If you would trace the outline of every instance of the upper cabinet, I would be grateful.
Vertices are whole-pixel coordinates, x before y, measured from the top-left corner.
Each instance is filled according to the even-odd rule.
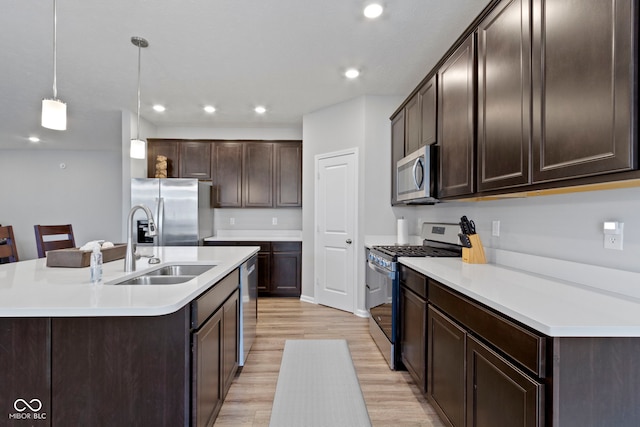
[[[195,178],[203,180],[211,180],[211,142],[187,141],[180,142],[180,177],[185,178]]]
[[[475,145],[474,128],[475,72],[475,50],[474,35],[470,34],[465,40],[445,62],[438,71],[438,140],[440,161],[438,189],[438,197],[446,197],[468,195],[474,192],[475,159],[474,152]]]
[[[274,150],[273,143],[259,142],[254,143],[247,143],[245,147],[243,167],[244,172],[243,193],[243,207],[273,207],[274,197],[273,198],[274,158]]]
[[[438,199],[452,199],[600,183],[640,178],[638,167],[638,6],[635,0],[596,1],[556,0],[492,0],[418,87],[411,94],[392,118],[392,204],[398,203],[395,197],[395,161],[423,145],[435,143],[439,146]]]
[[[637,33],[637,3],[630,0],[580,2],[563,0],[533,0],[533,181],[537,182],[592,175],[637,168],[637,130],[635,126],[637,103],[637,79]]]
[[[298,207],[302,206],[302,145],[299,143],[274,143],[275,151],[275,207]]]
[[[530,6],[529,0],[504,0],[478,25],[478,75],[477,130],[478,190],[482,191],[529,184],[529,173],[531,130],[531,46],[529,15]]]
[[[212,159],[211,158],[212,169],[212,184],[215,195],[212,199],[214,207],[242,207],[242,168],[244,148],[244,144],[240,142],[217,142],[213,144]]]
[[[397,162],[404,157],[405,147],[405,113],[402,109],[398,114],[393,117],[391,123],[391,172],[391,204],[395,205],[399,203],[397,199],[397,177],[396,172]]]

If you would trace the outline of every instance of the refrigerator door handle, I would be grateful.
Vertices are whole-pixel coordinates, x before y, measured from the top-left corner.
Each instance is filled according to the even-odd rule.
[[[164,246],[163,236],[164,226],[164,200],[161,196],[157,200],[157,214],[156,219],[157,217],[158,239],[158,246]]]

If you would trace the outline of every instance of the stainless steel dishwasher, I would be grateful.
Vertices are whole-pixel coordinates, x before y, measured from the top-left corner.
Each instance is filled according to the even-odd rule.
[[[256,254],[241,265],[240,276],[240,313],[239,362],[239,366],[244,366],[247,356],[256,337],[257,317],[258,285],[257,256]]]

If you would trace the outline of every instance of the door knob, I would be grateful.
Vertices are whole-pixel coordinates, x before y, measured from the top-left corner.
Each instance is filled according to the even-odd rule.
[[[346,242],[347,244],[351,244],[352,242],[352,240],[351,239],[347,239]]]

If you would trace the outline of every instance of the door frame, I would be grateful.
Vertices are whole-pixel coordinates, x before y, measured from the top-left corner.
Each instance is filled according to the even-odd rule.
[[[354,147],[346,149],[314,155],[314,207],[314,274],[313,278],[314,288],[314,302],[318,305],[317,287],[318,289],[318,271],[315,266],[318,265],[317,261],[321,248],[318,236],[319,228],[318,220],[319,198],[319,188],[318,183],[320,170],[319,169],[319,164],[321,160],[349,155],[353,155],[355,160],[355,180],[354,185],[356,201],[354,204],[353,221],[354,227],[351,247],[352,246],[354,253],[354,261],[351,267],[353,280],[353,308],[352,312],[357,315],[361,316],[361,311],[358,304],[360,292],[358,288],[359,280],[359,273],[358,264],[360,251],[358,250],[359,246],[359,207],[360,203],[359,152],[358,147]]]

